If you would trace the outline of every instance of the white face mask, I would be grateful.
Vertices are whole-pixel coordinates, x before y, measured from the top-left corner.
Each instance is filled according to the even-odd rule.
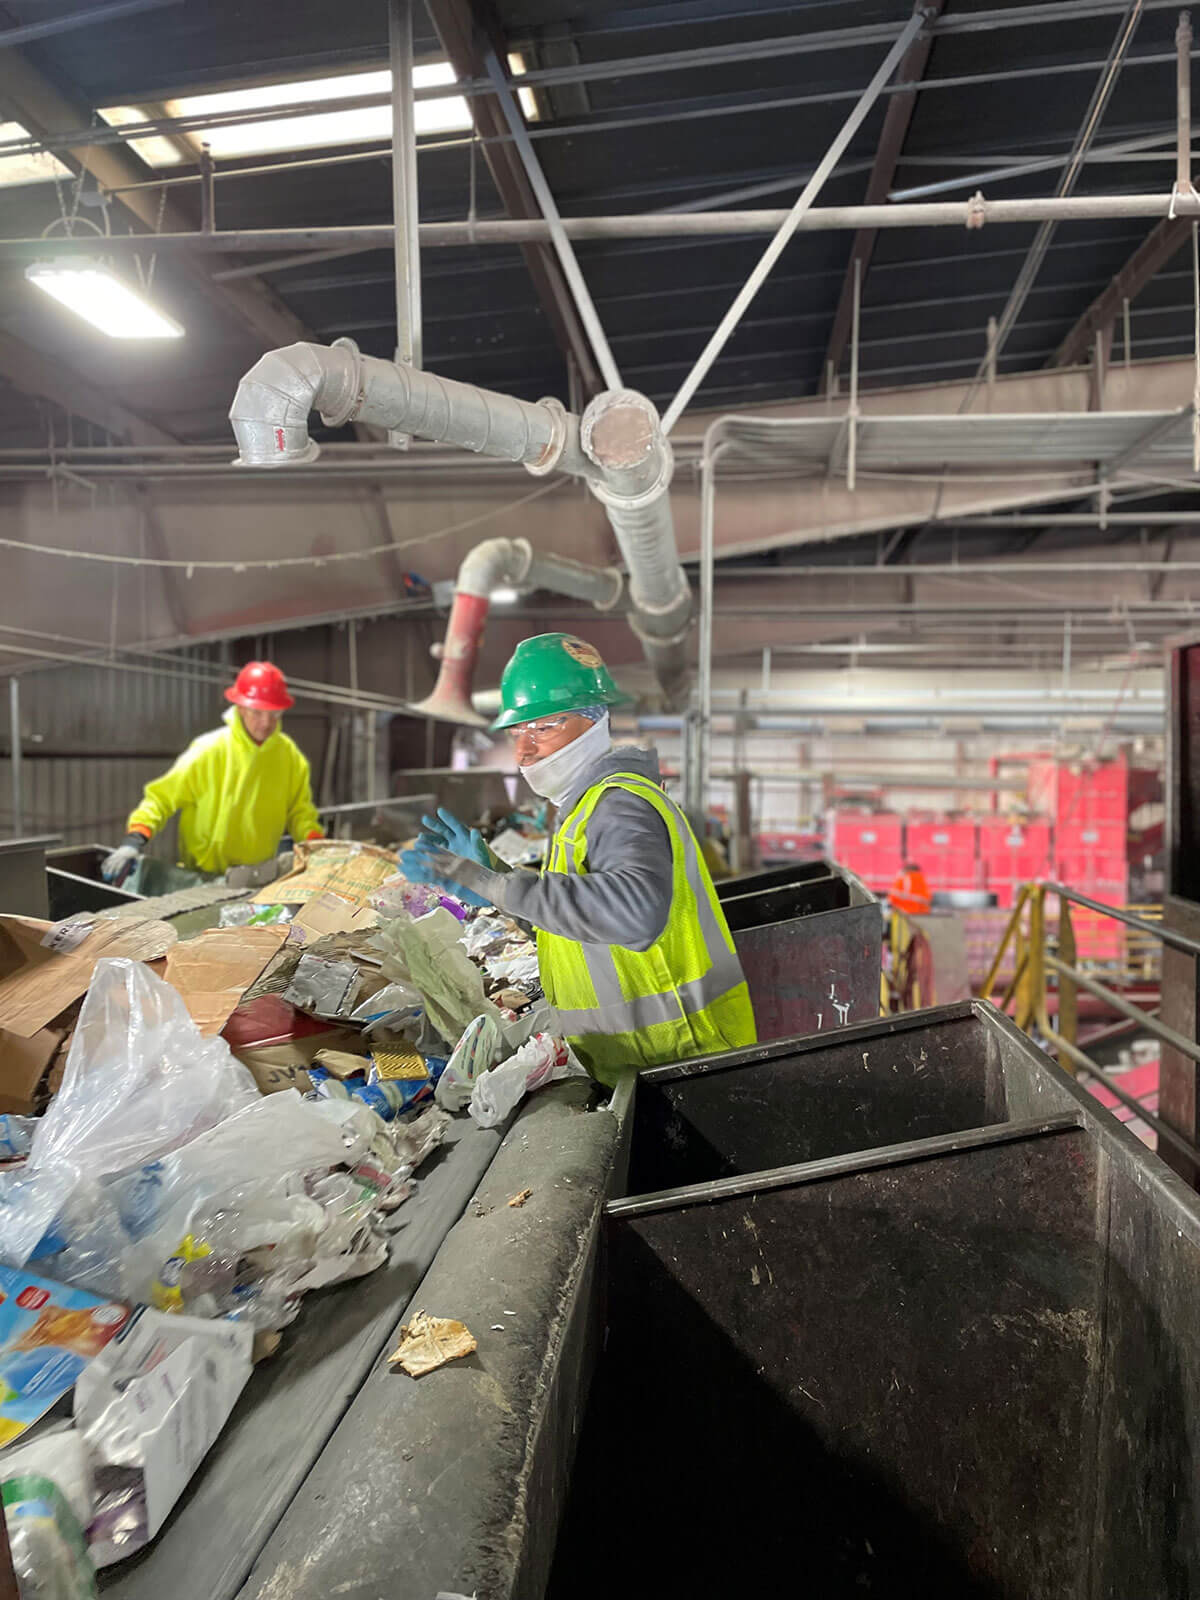
[[[573,741],[547,756],[519,769],[533,791],[558,806],[573,792],[582,773],[612,748],[608,714]]]

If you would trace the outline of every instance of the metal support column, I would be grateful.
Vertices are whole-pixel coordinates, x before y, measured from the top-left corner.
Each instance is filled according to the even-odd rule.
[[[22,836],[23,829],[22,741],[20,715],[20,689],[18,676],[14,673],[10,678],[10,743],[11,799],[12,822],[11,831],[14,838]]]
[[[1192,31],[1189,12],[1183,11],[1180,15],[1176,36],[1177,60],[1177,163],[1176,184],[1177,192],[1188,194],[1191,190],[1191,61]]]
[[[794,234],[804,214],[808,211],[860,126],[887,85],[893,71],[925,23],[924,13],[916,13],[908,21],[800,195],[683,383],[663,418],[663,433],[669,435]]]
[[[846,481],[848,490],[854,492],[856,485],[857,435],[859,383],[860,328],[861,320],[861,284],[862,262],[856,258],[854,265],[851,346],[850,385],[847,419],[846,462]]]
[[[494,52],[488,51],[486,65],[492,85],[528,178],[549,229],[552,242],[607,386],[611,389],[622,388],[622,380],[573,249],[562,224],[562,219],[531,142],[521,113],[503,68]]]
[[[702,814],[707,809],[711,760],[714,576],[715,518],[715,470],[724,445],[718,441],[723,419],[719,419],[706,430],[701,460],[701,540],[700,563],[696,741],[693,765],[695,793],[689,797],[689,805]]]
[[[415,116],[414,112],[412,0],[389,0],[388,13],[392,103],[392,185],[394,240],[394,264],[397,332],[395,360],[418,368],[423,365],[422,324]],[[388,440],[395,448],[407,448],[410,436],[392,432]]]
[[[215,229],[215,164],[208,143],[201,143],[199,166],[201,182],[201,230],[205,233],[212,233]]]

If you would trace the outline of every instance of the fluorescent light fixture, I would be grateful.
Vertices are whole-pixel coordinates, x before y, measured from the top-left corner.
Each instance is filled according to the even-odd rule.
[[[491,603],[497,605],[510,605],[516,603],[520,597],[519,592],[516,588],[508,587],[499,587],[492,590],[490,596]]]
[[[25,278],[109,337],[122,339],[180,338],[185,331],[175,320],[159,310],[105,265],[65,259],[32,263],[26,269]]]
[[[194,143],[206,142],[217,161],[343,145],[390,140],[392,121],[390,102],[364,108],[337,110],[337,102],[362,96],[391,94],[391,72],[379,70],[185,96],[164,102],[161,110],[171,118],[228,114],[244,120],[247,112],[329,102],[329,109],[260,121],[248,119],[224,127],[220,123],[180,136]],[[414,119],[417,136],[467,131],[473,124],[465,97],[449,95],[415,102]],[[159,136],[130,142],[152,166],[176,165],[181,158],[178,148]],[[415,66],[413,76],[415,88],[455,84],[455,73],[449,61],[434,61]],[[148,120],[146,109],[126,106],[101,109],[99,114],[112,125]]]
[[[0,156],[0,186],[11,187],[48,181],[58,177],[72,177],[71,170],[50,151],[35,152]],[[30,139],[29,131],[16,121],[0,122],[0,143]]]

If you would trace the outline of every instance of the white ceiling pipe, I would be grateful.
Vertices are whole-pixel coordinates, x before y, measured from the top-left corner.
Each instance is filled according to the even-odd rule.
[[[599,395],[587,407],[580,425],[581,447],[600,472],[589,484],[604,505],[630,576],[631,624],[671,704],[677,703],[687,676],[685,646],[691,615],[691,590],[679,560],[669,495],[674,460],[654,404],[638,392],[622,388]]]
[[[315,461],[320,448],[308,435],[308,416],[315,408],[330,427],[356,420],[523,464],[537,477],[559,470],[585,479],[604,505],[629,573],[630,620],[669,703],[676,704],[686,679],[685,643],[691,612],[691,592],[679,561],[669,498],[673,459],[653,403],[634,391],[618,390],[596,397],[581,422],[553,399],[529,403],[407,366],[361,355],[352,339],[341,339],[330,348],[304,342],[267,353],[241,380],[229,415],[243,466],[273,468]],[[470,706],[470,677],[460,669],[465,660],[473,668],[487,612],[487,598],[461,587],[443,650],[443,673],[424,710],[477,723]],[[591,600],[591,581],[578,563],[535,557],[530,549],[525,580]],[[502,558],[494,551],[479,558],[479,572]],[[601,574],[599,589],[606,597],[612,588],[611,577]],[[519,559],[516,544],[503,553],[504,562]],[[533,578],[532,562],[541,561],[541,580]]]

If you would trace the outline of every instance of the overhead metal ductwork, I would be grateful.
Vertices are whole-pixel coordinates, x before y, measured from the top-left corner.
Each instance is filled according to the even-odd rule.
[[[653,404],[634,390],[613,390],[595,398],[580,420],[553,399],[530,403],[404,365],[362,355],[352,340],[340,339],[331,348],[303,342],[265,354],[241,380],[230,414],[242,465],[268,468],[315,460],[320,450],[308,433],[308,416],[315,409],[329,427],[358,421],[523,464],[536,477],[559,471],[583,478],[604,505],[629,576],[629,619],[670,705],[677,705],[687,677],[685,646],[691,614],[691,592],[678,558],[669,495],[674,462]],[[490,540],[471,552],[461,566],[437,687],[420,709],[452,720],[480,722],[470,706],[470,686],[492,588],[502,585],[551,588],[610,610],[621,597],[616,569],[590,569],[564,558],[534,552],[525,541]]]
[[[544,588],[588,602],[605,612],[617,605],[624,590],[624,576],[614,568],[594,569],[562,557],[535,552],[527,540],[496,538],[474,546],[460,565],[437,681],[431,694],[414,708],[432,716],[474,725],[485,725],[487,719],[476,714],[471,704],[471,687],[493,592],[502,587],[521,589]]]

